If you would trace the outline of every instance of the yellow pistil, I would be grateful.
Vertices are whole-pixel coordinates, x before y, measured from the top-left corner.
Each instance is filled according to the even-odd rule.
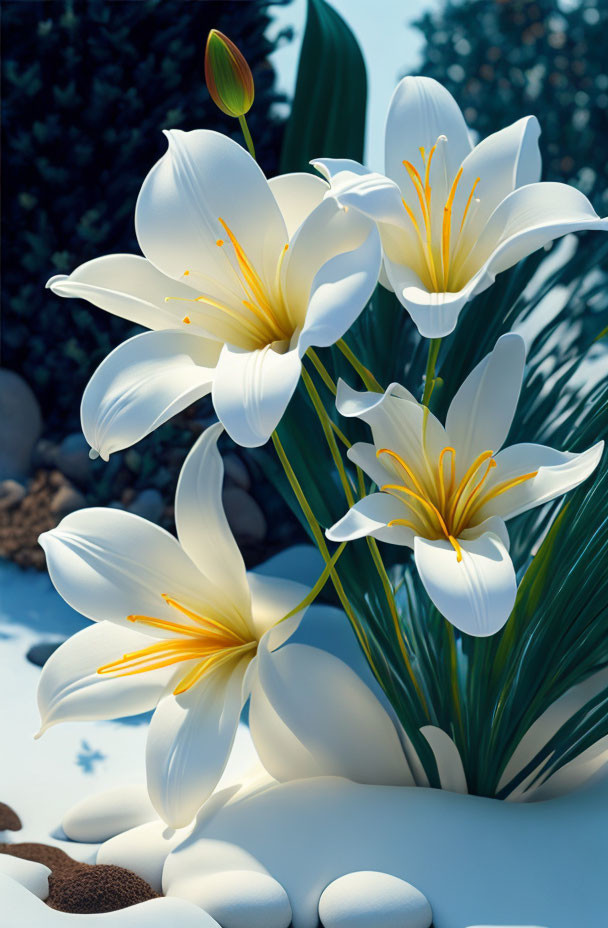
[[[465,206],[453,249],[452,247],[452,215],[454,202],[463,171],[462,165],[453,181],[442,211],[441,240],[434,243],[433,236],[431,203],[432,191],[430,180],[431,163],[438,144],[434,144],[427,155],[424,147],[419,148],[424,168],[424,180],[414,164],[406,160],[402,162],[414,187],[420,208],[424,229],[422,230],[411,208],[403,198],[402,203],[416,233],[422,252],[432,289],[436,292],[450,292],[450,283],[456,289],[455,283],[457,275],[456,265],[462,242],[462,235],[477,186],[480,181],[479,176],[474,182]]]
[[[537,471],[504,481],[483,494],[483,489],[491,472],[497,465],[491,450],[487,450],[478,455],[457,484],[456,481],[456,449],[447,445],[439,454],[436,469],[430,467],[431,479],[420,478],[402,456],[388,448],[381,448],[376,453],[378,457],[385,453],[403,470],[406,482],[400,484],[386,483],[379,489],[402,501],[413,518],[407,519],[396,518],[387,523],[389,527],[399,525],[411,528],[419,536],[431,539],[445,538],[455,550],[458,562],[462,561],[462,549],[459,539],[463,531],[471,525],[476,514],[484,504],[519,484],[536,476]],[[446,455],[450,455],[450,479],[446,487],[444,462]]]
[[[101,675],[110,674],[117,677],[127,676],[160,669],[179,663],[196,661],[195,665],[187,670],[173,691],[175,696],[187,691],[207,673],[257,648],[257,640],[248,640],[223,623],[206,615],[200,615],[169,596],[163,594],[164,601],[196,624],[189,624],[143,615],[129,615],[126,620],[171,633],[172,637],[160,640],[150,646],[125,654],[121,658],[98,667],[97,673]]]

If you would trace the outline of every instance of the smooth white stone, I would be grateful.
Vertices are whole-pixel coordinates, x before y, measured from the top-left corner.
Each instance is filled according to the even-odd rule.
[[[4,874],[19,883],[40,899],[45,900],[49,894],[48,878],[51,874],[51,869],[39,863],[16,857],[10,854],[2,853],[0,857],[0,873]]]
[[[419,888],[432,905],[434,928],[461,928],[473,925],[535,925],[556,928],[602,924],[606,914],[604,860],[608,859],[608,780],[562,798],[536,803],[511,803],[434,789],[367,786],[337,778],[322,777],[277,784],[222,806],[213,817],[199,821],[185,842],[170,853],[164,868],[163,885],[179,896],[184,885],[218,869],[250,869],[263,866],[286,890],[291,905],[293,928],[318,928],[318,901],[328,885],[344,874],[371,869],[395,875]],[[213,845],[223,845],[221,860],[213,864]],[[233,865],[235,857],[254,862]],[[575,890],[584,885],[584,894]]]
[[[106,841],[99,849],[96,860],[97,864],[110,864],[126,868],[141,876],[157,892],[162,892],[162,876],[164,863],[171,850],[184,840],[191,829],[173,830],[160,820],[135,827]]]
[[[427,899],[422,893],[409,883],[389,874],[376,871],[361,871],[347,874],[330,883],[321,896],[319,902],[319,916],[324,928],[429,928],[432,921],[432,911]]]
[[[1,925],[5,928],[87,928],[221,928],[208,913],[182,899],[168,898],[153,899],[121,910],[96,915],[88,914],[67,914],[51,908],[16,881],[0,873]]]
[[[158,818],[148,796],[146,788],[140,785],[128,785],[107,790],[85,798],[72,807],[64,816],[61,824],[65,833],[71,840],[90,843],[103,842],[127,830]]]
[[[223,928],[288,928],[292,921],[292,913],[289,900],[283,887],[268,874],[249,870],[226,870],[183,880],[172,887],[171,892],[200,906],[217,920]]]

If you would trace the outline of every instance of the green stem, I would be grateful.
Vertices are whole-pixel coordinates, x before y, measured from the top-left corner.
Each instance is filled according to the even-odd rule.
[[[336,343],[337,346],[360,377],[369,392],[373,392],[384,393],[383,389],[374,376],[359,360],[348,346],[344,340],[340,339]]]
[[[248,149],[250,153],[254,160],[256,160],[256,156],[252,138],[249,129],[246,119],[245,114],[238,117],[239,121],[245,140]]]
[[[429,347],[425,375],[424,394],[423,392],[422,404],[428,406],[435,382],[435,369],[442,338],[434,338],[429,340]]]
[[[348,506],[351,507],[354,503],[354,497],[337,443],[331,427],[331,420],[323,404],[310,375],[304,366],[302,366],[302,377],[320,422],[335,465],[337,469],[342,483]]]
[[[342,542],[329,561],[315,584],[306,597],[280,620],[281,622],[291,617],[303,609],[308,607],[317,597],[325,585],[333,569],[346,545],[346,542]]]
[[[276,431],[272,435],[273,444],[291,487],[297,499],[326,565],[330,563],[331,559],[324,536],[308,502]],[[358,623],[340,580],[334,568],[331,567],[331,576],[334,587],[344,610],[348,617],[371,667],[378,679],[378,675],[372,659],[371,652],[365,633]]]
[[[330,375],[313,348],[308,348],[307,354],[325,385],[335,397],[337,393],[337,387]]]

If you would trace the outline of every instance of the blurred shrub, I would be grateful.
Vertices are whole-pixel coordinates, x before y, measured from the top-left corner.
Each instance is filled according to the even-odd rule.
[[[600,213],[606,213],[606,162],[608,155],[608,66],[605,37],[608,29],[608,3],[604,0],[472,0],[463,3],[449,0],[436,12],[427,13],[414,24],[423,34],[426,41],[420,73],[433,77],[445,84],[457,99],[469,124],[482,137],[529,113],[537,114],[542,126],[543,180],[563,180],[576,185],[589,196]]]
[[[276,172],[283,127],[269,112],[275,100],[274,72],[267,59],[272,46],[264,34],[269,21],[269,0],[191,2],[187,0],[138,0],[132,3],[103,0],[6,0],[2,4],[4,101],[3,139],[4,159],[3,255],[4,365],[20,371],[35,389],[50,427],[61,434],[78,428],[80,396],[89,376],[107,352],[132,331],[132,325],[79,301],[60,301],[43,288],[53,273],[66,273],[90,258],[109,252],[138,251],[133,224],[134,203],[145,174],[166,149],[162,128],[213,128],[240,138],[238,123],[224,116],[211,101],[204,82],[204,47],[209,28],[216,27],[229,35],[241,49],[252,68],[257,96],[249,120],[260,162],[268,173]]]

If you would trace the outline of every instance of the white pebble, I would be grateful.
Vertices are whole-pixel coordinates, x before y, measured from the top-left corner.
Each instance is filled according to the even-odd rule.
[[[142,786],[131,785],[107,790],[87,797],[71,808],[65,815],[61,824],[66,835],[72,840],[82,842],[103,842],[116,835],[129,829],[158,818],[148,796],[147,790]]]
[[[348,873],[329,884],[322,894],[319,903],[319,916],[324,928],[429,928],[432,922],[432,911],[426,897],[412,885],[390,874],[373,871],[361,871]]]
[[[162,892],[162,874],[167,855],[187,836],[189,829],[174,830],[161,821],[154,821],[128,830],[106,841],[99,849],[96,860],[97,864],[115,865],[131,870],[143,878],[157,892]]]
[[[40,899],[45,900],[49,894],[48,878],[52,872],[49,868],[40,863],[17,857],[7,853],[0,853],[0,872],[19,883]]]
[[[234,870],[214,873],[181,881],[169,891],[200,906],[225,928],[288,928],[292,920],[292,912],[290,902],[284,889],[274,878],[264,873],[248,870]]]

